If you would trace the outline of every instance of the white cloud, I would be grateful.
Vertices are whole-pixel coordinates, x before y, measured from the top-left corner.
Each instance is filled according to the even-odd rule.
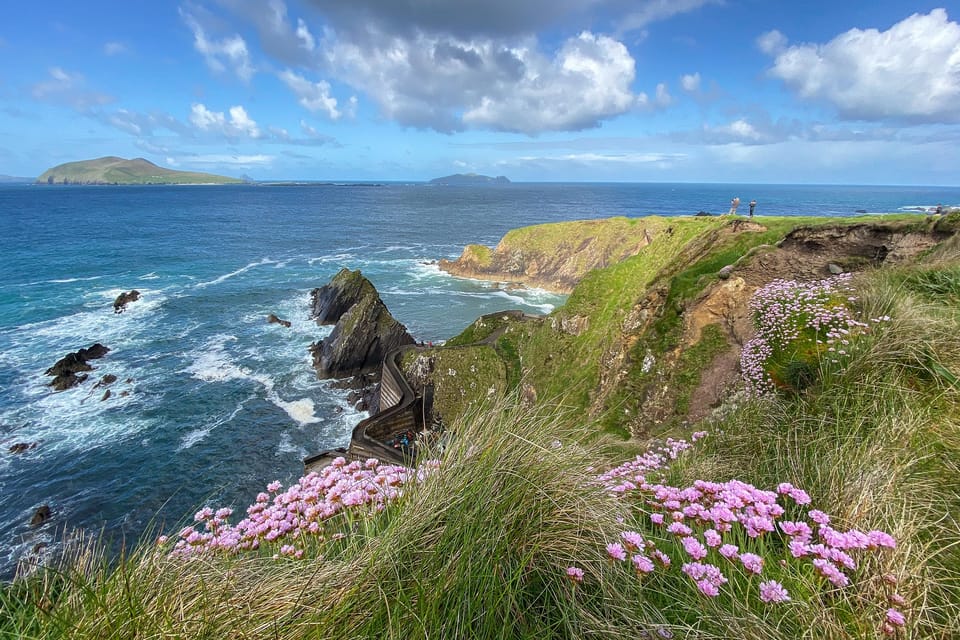
[[[85,79],[82,74],[69,72],[57,66],[48,69],[49,79],[38,82],[31,87],[31,95],[37,100],[67,105],[79,111],[84,111],[113,102],[114,97],[87,89]]]
[[[194,34],[194,48],[204,56],[205,61],[209,68],[216,72],[224,72],[226,68],[225,62],[230,65],[233,71],[241,80],[248,82],[254,74],[254,69],[251,63],[250,55],[245,40],[238,34],[217,40],[210,39],[201,25],[193,15],[181,9],[181,15]]]
[[[652,100],[646,92],[640,92],[636,98],[636,102],[639,107],[645,109],[660,109],[665,108],[673,104],[674,100],[665,83],[658,83],[656,87],[655,96]]]
[[[683,75],[681,78],[681,85],[684,91],[691,93],[695,93],[699,90],[701,82],[701,77],[698,71],[697,73]]]
[[[104,44],[103,50],[105,55],[112,56],[123,54],[129,51],[128,47],[123,43],[115,41],[111,41]]]
[[[622,43],[608,37],[584,32],[577,37],[567,40],[553,60],[546,60],[528,51],[520,51],[518,58],[523,65],[523,75],[515,81],[496,86],[469,106],[463,115],[463,123],[508,131],[531,133],[548,130],[574,130],[598,126],[600,121],[629,111],[636,101],[630,89],[635,76],[635,61]]]
[[[196,103],[192,105],[189,120],[199,130],[211,133],[217,133],[229,138],[247,137],[252,138],[261,138],[261,132],[255,121],[250,118],[243,106],[232,106],[229,110],[229,120],[223,112],[210,111],[203,103]]]
[[[330,118],[334,120],[339,119],[342,115],[337,107],[338,103],[336,99],[330,95],[330,85],[325,81],[313,82],[288,69],[277,75],[292,90],[297,97],[300,105],[312,112],[323,112]]]
[[[648,0],[639,4],[639,8],[628,14],[619,24],[621,31],[629,31],[643,28],[651,23],[667,19],[679,14],[691,12],[711,4],[722,4],[723,0]]]
[[[935,9],[928,14],[914,14],[885,31],[853,29],[842,34],[825,44],[807,44],[791,46],[777,54],[770,74],[781,79],[803,98],[824,100],[834,105],[842,117],[850,119],[875,120],[891,119],[918,122],[960,122],[960,25],[950,21],[945,10]]]
[[[179,162],[186,165],[206,165],[229,166],[235,168],[248,168],[268,166],[275,160],[275,156],[263,154],[243,155],[217,154],[201,154],[199,155],[190,155],[179,158]]]
[[[764,53],[768,55],[779,55],[786,47],[788,40],[784,34],[777,30],[771,30],[760,35],[756,41],[757,47]]]
[[[296,33],[297,38],[302,42],[303,48],[311,52],[315,49],[316,45],[315,39],[306,24],[302,19],[298,19]]]

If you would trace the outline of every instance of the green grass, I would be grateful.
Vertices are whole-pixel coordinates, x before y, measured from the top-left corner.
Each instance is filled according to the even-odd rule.
[[[824,590],[818,578],[771,562],[767,573],[790,581],[794,601],[782,607],[766,606],[745,594],[757,586],[741,575],[715,600],[704,599],[676,569],[641,579],[605,558],[604,546],[626,528],[648,526],[641,512],[594,489],[593,474],[633,455],[643,442],[619,443],[601,434],[584,412],[598,369],[587,361],[607,348],[615,327],[651,283],[676,279],[678,300],[694,295],[714,271],[696,260],[676,263],[687,244],[681,226],[666,253],[593,275],[565,313],[586,315],[590,326],[581,336],[560,336],[550,323],[517,326],[493,346],[450,349],[438,365],[460,371],[489,362],[506,388],[511,375],[503,361],[529,366],[538,357],[558,381],[538,379],[540,403],[526,408],[506,393],[478,394],[448,427],[456,435],[441,454],[440,471],[380,514],[339,524],[348,535],[340,544],[317,547],[303,561],[273,560],[271,548],[246,556],[174,560],[148,544],[134,546],[122,557],[106,559],[96,544],[75,543],[61,563],[0,588],[0,638],[140,639],[153,638],[636,638],[668,628],[675,638],[795,639],[800,638],[877,638],[884,605],[880,574],[892,573],[906,599],[907,626],[898,638],[960,638],[960,374],[960,318],[953,292],[960,250],[936,251],[925,264],[869,272],[857,278],[859,312],[866,318],[888,315],[893,319],[858,337],[844,369],[822,363],[816,384],[798,393],[760,400],[734,395],[706,427],[712,435],[672,465],[663,480],[681,486],[698,479],[721,481],[736,478],[769,489],[784,481],[804,488],[839,528],[883,529],[897,537],[898,548],[862,565],[850,590]],[[717,332],[707,327],[700,342],[678,360],[675,383],[689,389],[719,344]],[[571,564],[585,569],[585,581],[576,587],[563,576]]]

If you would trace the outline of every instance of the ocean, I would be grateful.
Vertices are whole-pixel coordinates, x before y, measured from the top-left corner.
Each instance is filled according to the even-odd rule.
[[[435,260],[457,257],[466,243],[493,245],[510,229],[531,224],[611,216],[690,215],[699,211],[726,212],[731,198],[739,195],[743,214],[750,199],[758,200],[757,215],[854,215],[859,209],[871,212],[923,211],[937,204],[960,204],[960,188],[655,184],[518,184],[492,187],[433,187],[424,184],[146,187],[58,187],[0,184],[0,576],[9,578],[17,560],[40,545],[54,551],[65,530],[101,532],[114,544],[136,540],[146,529],[172,531],[183,518],[205,504],[243,508],[272,479],[289,483],[301,475],[303,456],[347,443],[353,426],[365,416],[352,408],[344,391],[316,378],[307,347],[330,331],[308,319],[309,291],[326,283],[340,268],[360,269],[374,283],[391,312],[419,340],[439,342],[458,333],[481,314],[512,308],[549,314],[565,297],[538,290],[501,290],[495,284],[458,279],[438,271]],[[84,385],[53,393],[43,372],[64,355],[99,341],[111,349]],[[117,295],[132,288],[143,296],[116,315],[111,305]],[[106,373],[118,376],[107,401],[93,384]],[[37,528],[28,523],[39,505],[49,505],[53,518]],[[270,313],[292,322],[290,329],[265,322]],[[7,452],[15,443],[37,443],[21,454]]]

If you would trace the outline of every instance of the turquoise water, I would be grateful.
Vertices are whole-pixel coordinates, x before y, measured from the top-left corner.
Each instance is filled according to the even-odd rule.
[[[341,268],[361,269],[376,285],[390,310],[418,340],[440,341],[459,332],[481,314],[511,308],[547,314],[564,299],[543,291],[503,292],[491,284],[447,277],[431,262],[457,256],[467,242],[494,245],[508,229],[535,223],[616,215],[686,215],[701,210],[724,212],[732,196],[759,200],[758,214],[852,215],[857,209],[879,212],[960,202],[960,188],[516,184],[498,188],[382,186],[68,187],[0,186],[0,575],[9,573],[16,559],[39,542],[54,544],[64,526],[106,531],[114,540],[136,538],[153,519],[167,528],[205,502],[242,507],[270,480],[290,481],[300,475],[304,455],[347,443],[352,427],[363,417],[348,404],[345,392],[315,378],[307,346],[330,331],[307,320],[309,290],[325,283]],[[112,352],[94,363],[92,378],[113,373],[112,397],[101,403],[102,389],[91,390],[93,380],[65,392],[53,393],[43,372],[63,355],[98,341]],[[112,301],[120,292],[135,288],[144,295],[123,314],[113,314]],[[53,508],[54,520],[38,529],[27,525],[34,510],[43,503]],[[6,449],[16,442],[38,442],[37,448],[15,456]],[[270,312],[293,322],[289,329],[264,322]]]

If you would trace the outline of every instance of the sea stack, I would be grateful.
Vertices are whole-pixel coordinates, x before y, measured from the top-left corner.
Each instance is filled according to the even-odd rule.
[[[336,324],[328,337],[310,346],[318,376],[323,379],[351,377],[378,370],[386,353],[397,347],[415,343],[405,326],[394,319],[380,298],[373,284],[358,271],[343,269],[328,284],[312,291],[312,317],[321,325]]]

